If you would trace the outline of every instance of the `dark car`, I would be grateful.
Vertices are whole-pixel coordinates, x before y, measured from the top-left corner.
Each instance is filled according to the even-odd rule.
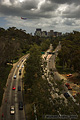
[[[21,69],[19,69],[19,72],[21,72]]]
[[[21,91],[21,86],[18,86],[18,91]]]
[[[19,69],[19,75],[21,75],[21,69]]]
[[[67,92],[65,94],[64,92],[64,96],[67,98],[70,97],[70,96]]]
[[[19,110],[23,110],[23,102],[19,102]]]
[[[21,72],[19,72],[19,75],[21,75]]]

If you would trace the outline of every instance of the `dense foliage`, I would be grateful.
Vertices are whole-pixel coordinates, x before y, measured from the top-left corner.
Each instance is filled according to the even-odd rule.
[[[60,50],[58,55],[59,59],[58,64],[62,66],[63,66],[64,69],[65,67],[68,68],[69,68],[75,71],[80,71],[80,32],[78,32],[74,31],[74,32],[62,37],[61,40],[61,46],[62,44],[61,52]]]
[[[30,51],[30,55],[26,62],[25,69],[25,81],[24,79],[25,85],[28,84],[30,88],[35,81],[37,79],[41,77],[41,52],[40,47],[34,44],[31,48]]]

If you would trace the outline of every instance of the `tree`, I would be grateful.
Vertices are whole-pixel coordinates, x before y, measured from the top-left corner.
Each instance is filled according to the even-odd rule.
[[[30,51],[30,55],[27,61],[26,62],[25,73],[26,71],[25,77],[26,81],[25,79],[25,84],[28,83],[29,83],[29,86],[31,86],[36,79],[41,77],[41,52],[40,47],[39,47],[35,44],[31,47]]]

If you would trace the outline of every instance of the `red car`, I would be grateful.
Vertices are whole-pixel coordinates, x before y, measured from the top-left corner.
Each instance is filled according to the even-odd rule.
[[[69,87],[71,85],[68,83],[66,83],[65,86]]]
[[[73,76],[72,75],[72,74],[68,74],[67,77]]]
[[[72,87],[68,86],[68,90],[72,90]]]
[[[15,87],[11,88],[14,90],[15,90]]]

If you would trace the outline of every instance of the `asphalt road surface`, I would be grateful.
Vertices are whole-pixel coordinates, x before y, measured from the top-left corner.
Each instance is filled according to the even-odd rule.
[[[23,74],[19,75],[19,69],[21,69],[21,73],[23,73],[24,66],[23,68],[22,66],[24,63],[26,59],[27,57],[28,59],[28,55],[27,55],[23,57],[22,57],[15,65],[12,69],[8,77],[8,79],[6,85],[4,94],[1,108],[1,114],[0,118],[1,117],[0,119],[3,120],[25,120],[25,115],[24,108],[23,106],[23,110],[19,110],[19,102],[21,102],[21,101],[23,102],[22,88],[22,75]],[[14,105],[15,107],[15,114],[13,115],[10,114],[10,106],[11,106]],[[18,86],[21,86],[21,91],[18,91]],[[12,89],[14,85],[16,89],[14,90],[12,90]],[[14,79],[14,75],[16,75],[16,79]],[[3,117],[2,119],[2,115],[3,113]]]
[[[54,54],[53,54],[49,60],[46,62],[48,63],[47,68],[48,70],[52,67],[52,68],[54,72],[54,80],[59,80],[59,81],[63,79],[64,79],[64,84],[65,82],[65,81],[68,82],[68,80],[63,76],[58,73],[55,66],[55,60],[58,54],[58,52],[61,48],[61,47],[60,43],[56,48],[54,52],[56,53]],[[63,92],[68,92],[72,98],[74,102],[76,101],[72,95],[72,91],[67,89],[68,88],[64,85],[64,87],[65,91]],[[51,66],[51,65],[52,65],[53,66]],[[77,87],[76,86],[76,88],[77,88]]]

